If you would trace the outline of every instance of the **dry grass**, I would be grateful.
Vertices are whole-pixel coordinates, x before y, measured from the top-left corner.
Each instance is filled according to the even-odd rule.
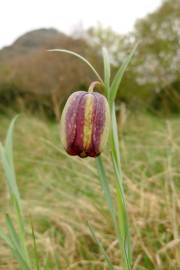
[[[92,238],[87,226],[88,221],[92,224],[96,231],[98,237],[104,245],[116,268],[120,270],[120,254],[114,234],[109,214],[106,207],[97,176],[94,159],[87,159],[71,158],[67,157],[60,145],[57,126],[52,123],[36,119],[31,116],[22,116],[18,121],[15,133],[15,161],[19,187],[22,195],[27,221],[33,220],[39,251],[44,269],[106,270],[107,266],[96,244]],[[180,270],[180,171],[178,167],[180,159],[180,142],[178,137],[179,131],[178,118],[165,120],[146,115],[130,116],[121,139],[121,151],[124,173],[124,180],[128,203],[128,207],[132,238],[134,263],[133,270]],[[6,246],[1,241],[0,252],[0,270],[18,269],[15,262]],[[0,206],[0,224],[4,225],[4,214],[8,209],[8,200],[1,169]],[[0,140],[4,137],[10,119],[1,116]],[[104,155],[108,171],[109,181],[112,181],[112,166],[108,156]],[[26,227],[30,235],[30,226]],[[29,239],[29,247],[31,243]]]

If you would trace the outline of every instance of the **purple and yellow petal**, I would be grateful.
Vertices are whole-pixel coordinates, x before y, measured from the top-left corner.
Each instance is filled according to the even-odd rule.
[[[109,136],[110,124],[110,118],[109,105],[105,97],[103,97],[104,101],[103,99],[104,105],[103,104],[104,112],[104,116],[103,118],[104,122],[102,130],[100,137],[99,144],[99,152],[103,152],[102,151],[107,142]]]
[[[92,139],[93,125],[93,119],[94,101],[94,96],[91,94],[87,94],[86,96],[86,100],[84,116],[83,136],[83,146],[84,150],[88,150],[92,143]]]
[[[66,150],[68,146],[72,144],[75,138],[76,134],[76,115],[78,108],[82,92],[83,94],[84,92],[82,91],[77,91],[79,92],[74,92],[68,99],[65,105],[64,109],[62,113],[60,125],[60,130],[61,140],[63,145]]]
[[[61,123],[61,136],[62,142],[67,152],[71,155],[79,155],[80,157],[84,157],[89,156],[94,157],[100,154],[106,144],[109,132],[110,116],[109,110],[109,106],[105,97],[98,93],[90,93],[82,91],[79,91],[72,94],[69,98],[66,104],[62,114]]]
[[[80,96],[80,100],[78,108],[76,110],[76,119],[74,124],[76,127],[76,135],[73,143],[72,146],[71,146],[76,155],[80,155],[84,152],[83,143],[83,136],[84,118],[85,111],[86,97],[86,92],[83,92],[83,95],[81,92]]]

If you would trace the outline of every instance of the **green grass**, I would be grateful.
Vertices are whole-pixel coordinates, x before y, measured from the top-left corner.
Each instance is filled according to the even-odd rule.
[[[114,265],[119,265],[119,251],[109,213],[105,203],[99,182],[94,159],[83,159],[67,156],[61,146],[58,128],[56,124],[27,115],[21,115],[17,122],[14,134],[14,157],[18,184],[22,198],[23,206],[27,222],[26,229],[28,237],[28,247],[32,250],[31,230],[30,223],[33,223],[38,249],[44,269],[52,269],[101,270],[108,269],[101,253],[87,226],[88,221],[96,231],[96,236],[102,243]],[[130,114],[124,128],[120,143],[125,188],[127,200],[132,239],[134,266],[133,270],[176,270],[180,269],[180,250],[179,246],[180,222],[180,185],[179,181],[180,173],[179,165],[180,161],[180,140],[178,136],[180,132],[178,117],[167,120],[154,117],[150,115],[140,114],[134,115]],[[6,229],[4,214],[9,212],[13,215],[10,208],[3,172],[1,167],[0,172],[0,225]],[[19,269],[15,261],[5,243],[1,240],[0,251],[0,270]],[[12,117],[0,116],[1,127],[0,132],[0,141],[4,140],[6,132]],[[108,177],[113,184],[113,165],[106,155],[102,155],[108,172]],[[115,192],[115,188],[111,184],[112,191]]]

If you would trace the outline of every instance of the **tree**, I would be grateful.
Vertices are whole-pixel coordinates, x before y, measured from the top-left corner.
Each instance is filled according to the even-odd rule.
[[[140,42],[138,53],[136,59],[136,65],[135,72],[137,81],[140,86],[145,88],[149,91],[154,92],[159,100],[165,99],[171,103],[173,102],[176,109],[180,100],[180,94],[179,90],[180,80],[179,78],[180,74],[180,0],[166,0],[158,10],[149,15],[145,18],[138,21],[135,27],[135,40]],[[159,104],[160,107],[163,104]]]

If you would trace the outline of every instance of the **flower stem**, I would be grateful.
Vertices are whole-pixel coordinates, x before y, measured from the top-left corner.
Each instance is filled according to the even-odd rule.
[[[126,207],[124,190],[123,186],[121,165],[119,149],[118,131],[117,126],[115,110],[115,104],[113,103],[111,107],[112,126],[111,133],[111,142],[112,160],[114,168],[115,175],[116,199],[117,202],[118,230],[117,236],[121,250],[123,259],[124,270],[130,270],[132,265],[131,247],[128,220],[127,212]]]
[[[97,86],[99,89],[102,89],[104,85],[103,86],[102,82],[97,81],[93,81],[90,85],[88,91],[90,93],[92,93]]]

